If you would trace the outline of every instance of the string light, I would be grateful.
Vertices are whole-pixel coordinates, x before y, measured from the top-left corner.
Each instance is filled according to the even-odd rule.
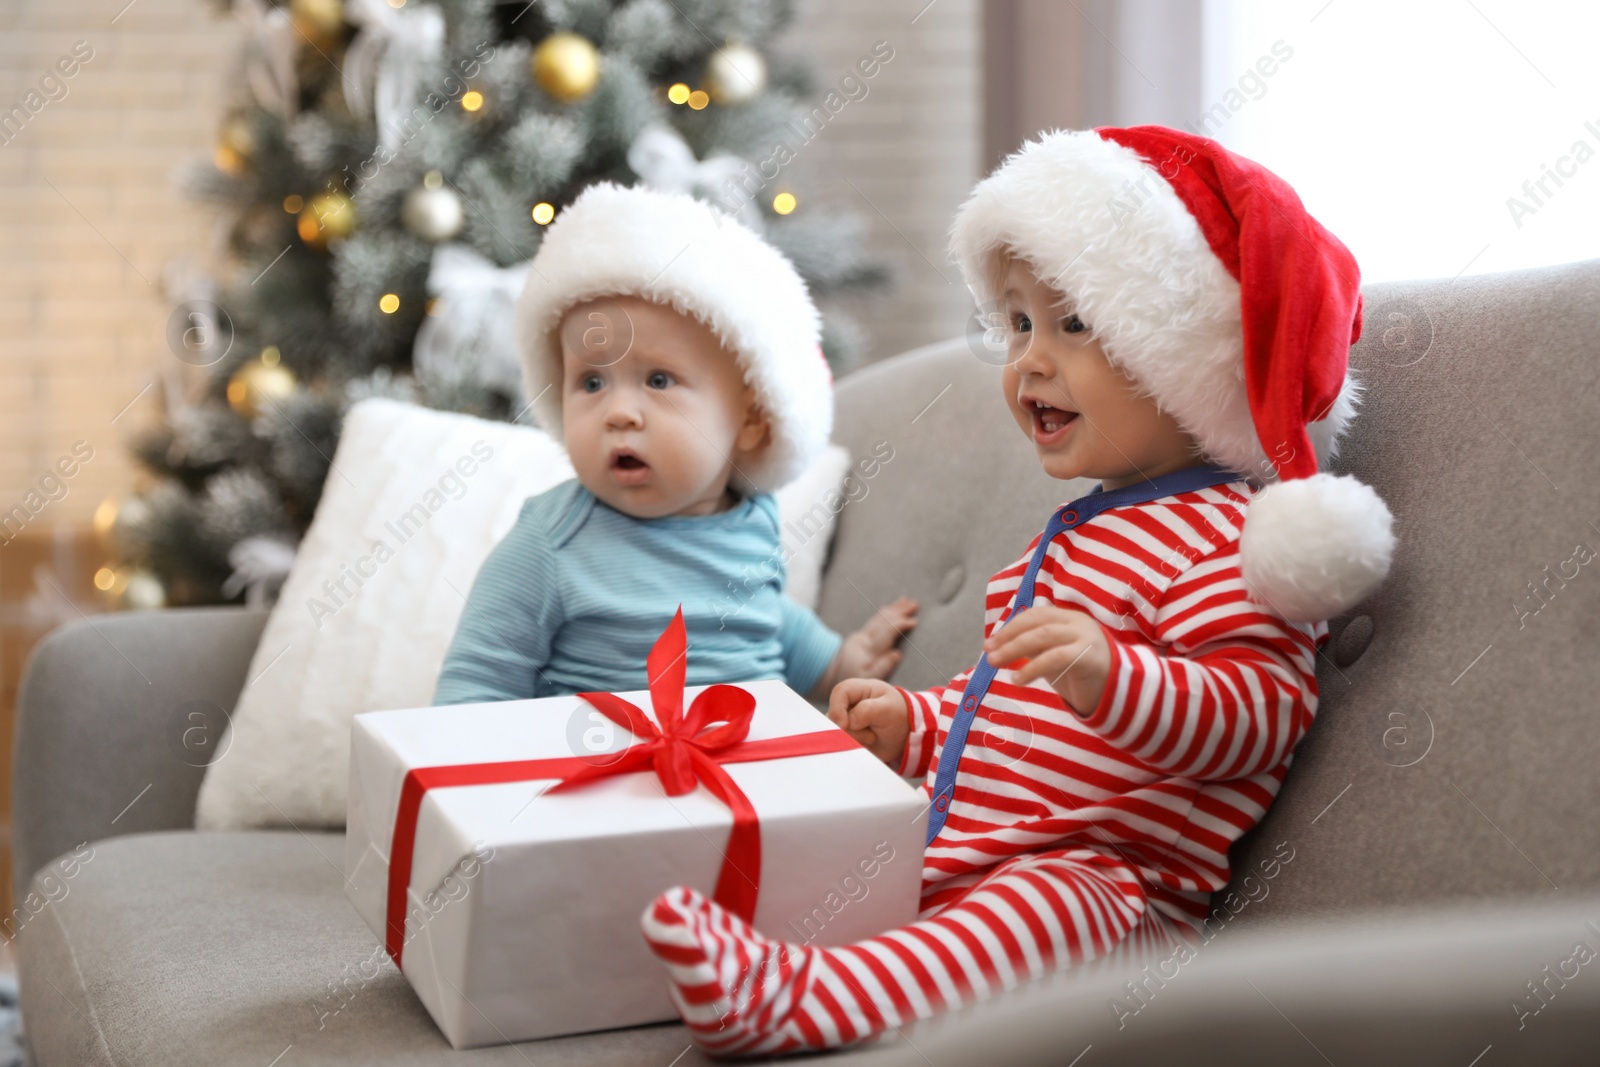
[[[114,585],[116,576],[114,571],[107,567],[101,567],[95,574],[93,580],[96,588],[102,591],[107,591]]]
[[[470,113],[479,111],[484,106],[484,96],[480,91],[470,90],[461,97],[460,104],[464,110]]]
[[[533,221],[540,225],[546,225],[553,219],[555,212],[554,206],[546,202],[540,202],[534,206],[531,213]]]
[[[691,93],[690,88],[684,83],[680,82],[672,85],[667,91],[667,97],[671,103],[681,105],[689,100]]]
[[[382,295],[379,301],[379,307],[382,312],[386,314],[392,314],[397,311],[400,305],[400,299],[395,293],[387,293]]]
[[[230,146],[223,144],[215,148],[213,160],[215,167],[224,174],[236,175],[242,172],[244,165],[242,157]]]
[[[118,511],[118,503],[114,498],[108,497],[93,511],[92,524],[97,533],[102,536],[109,536],[114,528]]]
[[[776,195],[772,202],[773,211],[781,215],[787,215],[793,212],[797,206],[797,199],[792,193],[783,192]]]
[[[709,94],[702,90],[695,90],[688,95],[687,99],[687,103],[690,108],[697,111],[702,110],[707,107],[710,101]]]
[[[292,194],[284,198],[283,205],[284,211],[290,214],[298,214],[302,209],[304,205],[304,201],[302,197],[298,195]]]
[[[259,356],[261,363],[266,366],[275,366],[279,364],[281,360],[281,353],[278,347],[274,345],[269,345],[264,347]]]

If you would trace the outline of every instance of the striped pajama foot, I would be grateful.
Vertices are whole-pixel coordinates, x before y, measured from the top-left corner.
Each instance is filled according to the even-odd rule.
[[[1081,855],[1031,858],[1012,864],[933,917],[851,945],[823,948],[772,941],[691,887],[678,886],[660,895],[641,917],[645,938],[668,970],[672,1000],[696,1043],[715,1056],[771,1054],[856,1044],[1036,978],[1109,955],[1141,956],[1174,944],[1175,926],[1146,906],[1140,886],[1123,865]]]
[[[771,941],[738,918],[690,887],[680,886],[661,894],[645,912],[641,925],[650,947],[668,968],[671,997],[696,1043],[711,1053],[724,1056],[780,1052],[809,1047],[799,1033],[794,1010],[806,996],[817,950]]]

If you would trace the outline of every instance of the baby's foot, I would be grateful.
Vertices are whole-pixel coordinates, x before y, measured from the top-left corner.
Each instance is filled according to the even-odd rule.
[[[672,999],[695,1042],[712,1055],[723,1056],[779,1053],[815,1045],[804,1040],[790,1017],[806,990],[815,950],[774,942],[759,934],[745,922],[690,887],[678,886],[660,895],[642,915],[642,929],[651,948],[667,967]]]

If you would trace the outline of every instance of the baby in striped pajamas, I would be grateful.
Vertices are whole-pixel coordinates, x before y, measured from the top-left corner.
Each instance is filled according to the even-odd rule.
[[[643,932],[668,971],[674,1000],[695,1041],[715,1056],[766,1054],[857,1044],[1040,976],[1119,954],[1180,955],[1194,951],[1214,893],[1229,884],[1229,846],[1264,816],[1317,709],[1316,658],[1329,633],[1325,620],[1364,596],[1382,577],[1388,557],[1363,577],[1337,553],[1315,563],[1344,584],[1320,589],[1280,551],[1278,576],[1251,565],[1277,531],[1245,520],[1279,489],[1323,487],[1313,454],[1325,460],[1355,405],[1343,358],[1360,329],[1355,263],[1327,232],[1323,315],[1338,333],[1314,355],[1337,363],[1329,397],[1308,386],[1298,422],[1281,438],[1239,372],[1242,285],[1223,268],[1240,261],[1240,241],[1196,206],[1220,184],[1201,158],[1177,178],[1160,161],[1173,144],[1226,153],[1220,146],[1161,127],[1052,133],[1030,143],[975,189],[954,223],[952,247],[1005,359],[999,382],[1008,408],[1051,478],[1099,478],[1095,490],[1055,510],[1043,532],[987,585],[981,659],[943,684],[917,693],[879,679],[845,679],[832,690],[828,716],[902,775],[920,781],[930,804],[919,920],[852,945],[825,947],[772,940],[688,886],[663,892],[643,914]],[[1148,178],[1130,218],[1108,218],[1106,201]],[[1365,485],[1339,477],[1349,508],[1378,500]],[[1302,357],[1283,354],[1272,374]]]

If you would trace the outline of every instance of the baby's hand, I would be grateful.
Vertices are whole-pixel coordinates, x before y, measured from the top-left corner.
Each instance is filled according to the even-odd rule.
[[[833,688],[829,701],[828,718],[879,759],[892,767],[897,765],[903,757],[909,732],[908,709],[904,700],[894,686],[880,679],[848,678]]]
[[[1011,617],[984,641],[983,650],[994,667],[1014,670],[1013,683],[1022,686],[1043,677],[1074,713],[1087,719],[1099,704],[1107,683],[1110,666],[1110,652],[1106,638],[1098,622],[1085,612],[1036,603]]]
[[[866,678],[884,679],[893,671],[902,657],[901,651],[896,647],[902,635],[916,627],[918,602],[912,598],[902,597],[893,603],[883,606],[859,629],[845,638],[835,662],[835,679]]]

